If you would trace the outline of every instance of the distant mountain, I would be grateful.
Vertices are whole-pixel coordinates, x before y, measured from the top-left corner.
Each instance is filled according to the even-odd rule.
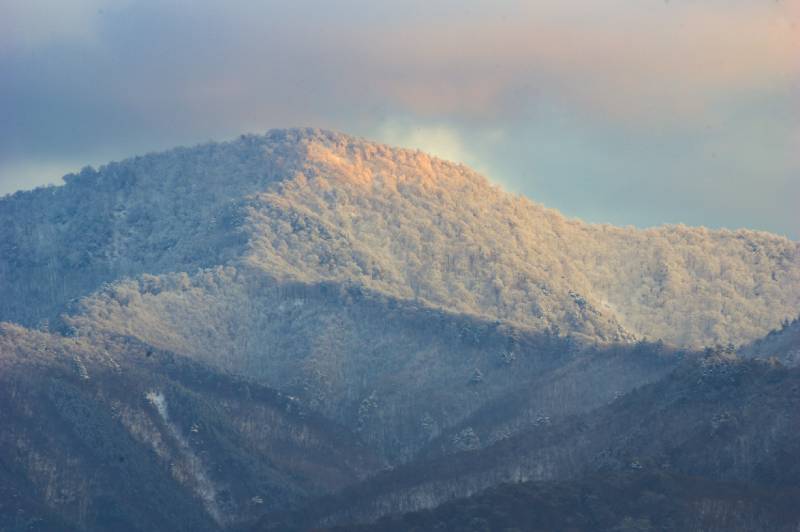
[[[798,481],[794,437],[796,373],[775,362],[740,362],[733,353],[793,363],[797,337],[794,324],[757,341],[800,310],[800,244],[768,233],[665,227],[645,230],[586,224],[504,192],[464,166],[335,133],[290,129],[129,159],[64,177],[67,184],[0,197],[0,322],[0,370],[0,529],[36,526],[46,530],[212,530],[291,523],[330,526],[426,508],[509,481],[576,482],[599,471],[628,471],[635,463],[650,471],[667,462],[670,476],[703,475],[707,486],[726,481],[782,487]]]
[[[699,345],[755,340],[800,309],[800,251],[796,242],[765,233],[746,231],[712,231],[679,226],[640,230],[586,224],[499,190],[473,171],[414,151],[392,148],[339,134],[316,130],[280,130],[233,141],[139,157],[66,177],[67,186],[17,193],[0,201],[0,319],[34,325],[43,319],[55,320],[71,300],[90,294],[104,283],[143,273],[194,272],[199,268],[227,265],[252,267],[280,281],[352,283],[393,297],[542,330],[555,327],[607,341],[625,340],[631,334],[678,344]]]

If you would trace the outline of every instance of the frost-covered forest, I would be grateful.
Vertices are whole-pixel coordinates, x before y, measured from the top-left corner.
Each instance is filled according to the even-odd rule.
[[[67,185],[18,193],[0,200],[0,318],[36,326],[42,319],[55,320],[77,299],[125,275],[195,272],[199,268],[226,264],[254,268],[277,280],[310,283],[326,280],[356,284],[372,291],[434,307],[496,319],[535,329],[580,333],[604,341],[646,338],[693,346],[749,342],[795,316],[800,305],[800,250],[798,243],[768,233],[668,226],[644,230],[587,224],[505,192],[471,170],[418,152],[388,147],[336,133],[314,130],[281,130],[220,144],[211,144],[130,159],[66,177]]]
[[[660,516],[680,513],[691,526],[709,520],[721,526],[745,518],[764,530],[796,525],[785,504],[760,510],[768,494],[800,485],[797,430],[800,321],[800,244],[768,233],[668,226],[642,230],[584,223],[502,190],[468,168],[425,155],[323,130],[281,130],[134,158],[64,177],[66,184],[0,198],[0,447],[0,530],[37,525],[40,530],[289,530],[372,521],[391,514],[423,510],[507,482],[528,482],[501,492],[501,498],[522,497],[551,509],[579,507],[590,524],[645,526],[654,513],[634,512],[614,498],[571,501],[574,492],[629,491],[651,480],[655,490],[645,506]],[[485,530],[489,523],[519,524],[473,504],[479,497],[452,502],[472,517],[465,529]],[[384,524],[460,522],[444,510],[384,519]]]

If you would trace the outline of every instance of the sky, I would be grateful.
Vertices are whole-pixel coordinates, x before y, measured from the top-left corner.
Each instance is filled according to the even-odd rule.
[[[283,127],[321,127],[422,150],[472,166],[506,189],[585,220],[643,227],[668,223],[768,230],[800,240],[800,0],[403,0],[225,0],[0,0],[0,195],[60,181],[66,173],[147,152]]]

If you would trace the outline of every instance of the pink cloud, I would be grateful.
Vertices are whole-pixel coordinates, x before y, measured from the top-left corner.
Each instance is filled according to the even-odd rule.
[[[409,27],[404,25],[391,28],[358,28],[342,46],[348,55],[357,58],[351,74],[369,76],[382,92],[415,112],[423,114],[455,112],[481,114],[501,112],[510,93],[541,91],[546,98],[569,99],[591,109],[623,118],[695,114],[716,99],[740,92],[768,89],[800,79],[800,2],[758,2],[724,5],[719,2],[683,4],[675,3],[632,6],[605,1],[604,6],[590,2],[588,8],[526,9],[511,19],[456,18],[443,24],[439,19]]]

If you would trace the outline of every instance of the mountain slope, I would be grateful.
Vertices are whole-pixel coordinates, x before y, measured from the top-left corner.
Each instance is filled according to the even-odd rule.
[[[599,472],[660,471],[715,480],[743,482],[774,492],[797,487],[800,483],[800,441],[796,429],[800,420],[800,371],[760,361],[745,361],[715,355],[690,362],[657,382],[642,387],[607,405],[586,413],[534,427],[479,450],[426,458],[379,474],[340,493],[314,501],[296,515],[277,514],[265,517],[256,529],[264,530],[373,521],[385,515],[435,507],[451,499],[470,496],[503,482],[567,480]]]
[[[194,272],[196,268],[228,264],[254,266],[275,279],[310,283],[328,281],[353,283],[390,296],[542,330],[554,327],[607,341],[624,340],[631,334],[689,345],[750,341],[767,332],[800,308],[800,254],[797,243],[766,233],[665,227],[643,231],[585,224],[499,190],[464,166],[448,163],[414,151],[391,148],[339,134],[315,130],[288,130],[131,159],[65,178],[68,185],[9,196],[0,200],[0,318],[28,324],[57,317],[72,299],[89,294],[105,282],[138,273]]]
[[[797,318],[792,321],[786,320],[780,329],[774,330],[764,337],[756,340],[743,348],[740,353],[744,356],[765,359],[774,357],[781,361],[785,364],[791,366],[800,366],[800,318]]]
[[[283,509],[308,497],[344,487],[378,470],[382,466],[358,440],[341,427],[319,417],[295,401],[269,389],[215,372],[181,357],[124,338],[106,339],[67,338],[5,325],[0,330],[0,493],[5,493],[2,515],[7,515],[7,503],[17,505],[15,521],[58,515],[63,524],[51,526],[57,531],[69,525],[81,530],[215,530],[270,510]]]
[[[212,530],[247,524],[266,512],[265,527],[280,521],[284,509],[308,525],[361,521],[435,505],[506,481],[575,479],[592,472],[673,466],[678,473],[702,474],[716,481],[762,482],[776,489],[798,483],[796,372],[758,362],[742,363],[714,356],[693,364],[695,345],[750,342],[800,309],[800,250],[797,243],[766,233],[664,227],[644,230],[585,224],[501,191],[464,166],[338,134],[315,130],[287,130],[135,158],[64,178],[68,184],[0,198],[0,318],[38,329],[0,323],[0,493],[11,496],[23,525],[30,516],[45,527]],[[756,350],[792,353],[792,327]]]
[[[651,357],[626,345],[611,353],[604,349],[596,351],[584,340],[553,334],[543,334],[468,315],[448,313],[362,289],[359,285],[278,283],[254,272],[230,268],[204,271],[197,275],[146,276],[134,281],[115,284],[83,301],[80,313],[66,319],[79,336],[122,335],[244,375],[291,394],[357,432],[393,463],[410,459],[416,452],[455,424],[461,423],[487,403],[500,402],[513,390],[539,389],[537,410],[555,417],[605,403],[618,394],[660,377],[678,362],[669,350]],[[511,433],[523,426],[527,412],[522,409],[508,411],[512,423],[503,428]]]
[[[594,475],[574,481],[556,482],[531,482],[501,485],[475,496],[446,503],[433,510],[383,518],[374,524],[336,527],[335,532],[404,532],[410,530],[438,530],[470,532],[484,532],[488,530],[511,530],[535,532],[549,532],[555,530],[569,530],[577,532],[672,530],[706,532],[794,532],[800,520],[800,509],[796,505],[800,492],[794,488],[778,492],[739,483],[721,482],[660,472],[601,475]]]
[[[800,254],[797,244],[765,233],[713,231],[675,227],[641,231],[583,224],[501,191],[467,168],[447,164],[417,152],[390,149],[336,135],[324,134],[307,142],[297,178],[282,184],[278,191],[260,194],[248,215],[254,240],[248,260],[267,269],[295,269],[293,274],[352,279],[406,297],[419,297],[439,305],[541,327],[554,324],[566,329],[618,340],[622,334],[607,320],[612,317],[636,333],[680,343],[702,344],[724,338],[737,342],[747,335],[759,336],[775,311],[793,314],[800,298]],[[289,150],[296,140],[288,137],[277,151]]]
[[[550,425],[561,421],[567,416],[593,411],[608,404],[641,386],[659,381],[683,362],[685,358],[695,356],[693,352],[673,351],[658,343],[650,344],[640,342],[633,346],[627,345],[600,348],[591,348],[578,352],[553,370],[532,374],[520,387],[508,387],[499,398],[485,402],[465,419],[449,427],[417,453],[417,458],[431,458],[461,450],[482,448],[531,428]]]

